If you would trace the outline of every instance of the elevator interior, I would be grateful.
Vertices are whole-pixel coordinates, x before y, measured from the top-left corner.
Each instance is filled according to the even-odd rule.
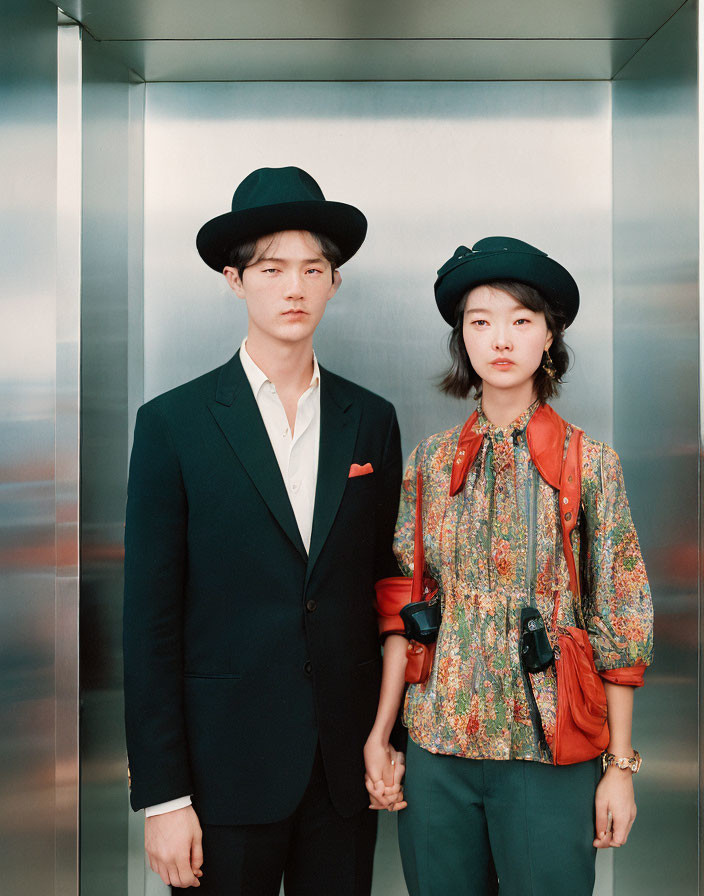
[[[456,246],[496,232],[520,236],[563,260],[580,284],[583,310],[566,337],[576,359],[557,409],[619,452],[652,586],[656,611],[656,662],[636,700],[635,744],[646,760],[636,785],[639,816],[627,848],[599,858],[598,896],[697,892],[699,873],[698,565],[699,247],[697,6],[690,0],[633,0],[434,3],[303,0],[298,4],[165,0],[63,0],[61,15],[48,0],[7,0],[0,42],[3,202],[3,326],[0,478],[2,775],[1,825],[7,893],[62,893],[111,894],[164,892],[142,863],[140,819],[129,815],[121,701],[121,553],[127,462],[134,415],[141,402],[228,359],[244,336],[245,312],[195,254],[194,235],[202,222],[227,208],[236,183],[255,166],[297,164],[313,172],[326,194],[362,207],[371,222],[367,244],[343,272],[344,284],[322,323],[315,346],[322,362],[395,402],[407,454],[423,435],[458,423],[468,408],[440,396],[432,384],[443,366],[446,332],[431,301],[434,271]],[[374,893],[404,894],[390,816],[380,834]]]

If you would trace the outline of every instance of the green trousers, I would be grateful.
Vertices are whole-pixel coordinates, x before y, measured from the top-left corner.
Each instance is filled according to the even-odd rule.
[[[430,753],[420,748],[409,737],[405,790],[408,806],[399,813],[398,830],[404,873],[410,896],[490,896],[498,891],[503,896],[593,896],[596,849],[591,845],[595,835],[594,795],[600,776],[599,759],[568,766],[556,766],[521,760],[476,760]]]

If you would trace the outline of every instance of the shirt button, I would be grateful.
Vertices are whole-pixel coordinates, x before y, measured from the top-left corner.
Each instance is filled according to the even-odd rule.
[[[287,427],[283,432],[283,438],[285,438],[287,437],[289,433],[289,429]]]
[[[313,599],[309,599],[306,603],[306,609],[311,613],[315,611],[317,607],[317,602]]]
[[[294,493],[296,493],[299,491],[301,483],[300,480],[296,480],[291,483],[291,488]]]
[[[304,669],[304,673],[308,676],[310,676],[312,672],[312,665],[311,661],[306,661],[303,668]]]

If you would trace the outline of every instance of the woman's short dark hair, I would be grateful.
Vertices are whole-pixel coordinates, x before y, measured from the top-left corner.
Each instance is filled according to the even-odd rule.
[[[231,247],[227,257],[227,265],[236,269],[241,279],[246,268],[252,264],[256,264],[259,259],[254,257],[260,237],[237,243]],[[342,254],[335,242],[326,235],[315,232],[309,232],[318,244],[322,255],[330,263],[332,274],[340,265]],[[259,254],[259,258],[263,258],[278,234],[273,232],[267,245],[263,246]]]
[[[555,371],[555,378],[550,377],[541,364],[534,375],[538,400],[543,403],[559,393],[559,386],[569,367],[569,353],[563,337],[565,318],[558,310],[551,306],[538,290],[521,281],[489,281],[486,285],[504,291],[530,310],[543,313],[548,327],[553,337],[549,352]],[[468,293],[458,304],[456,311],[456,320],[448,341],[451,360],[450,366],[439,384],[440,390],[454,397],[466,398],[473,387],[477,398],[481,396],[482,381],[472,366],[464,343],[463,332],[464,311]]]

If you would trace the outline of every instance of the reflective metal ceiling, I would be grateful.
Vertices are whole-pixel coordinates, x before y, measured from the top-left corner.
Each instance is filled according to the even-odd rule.
[[[57,4],[145,80],[425,80],[610,79],[682,5],[682,0],[587,0],[433,0],[346,0],[201,0],[197,3],[172,0],[61,0]]]

